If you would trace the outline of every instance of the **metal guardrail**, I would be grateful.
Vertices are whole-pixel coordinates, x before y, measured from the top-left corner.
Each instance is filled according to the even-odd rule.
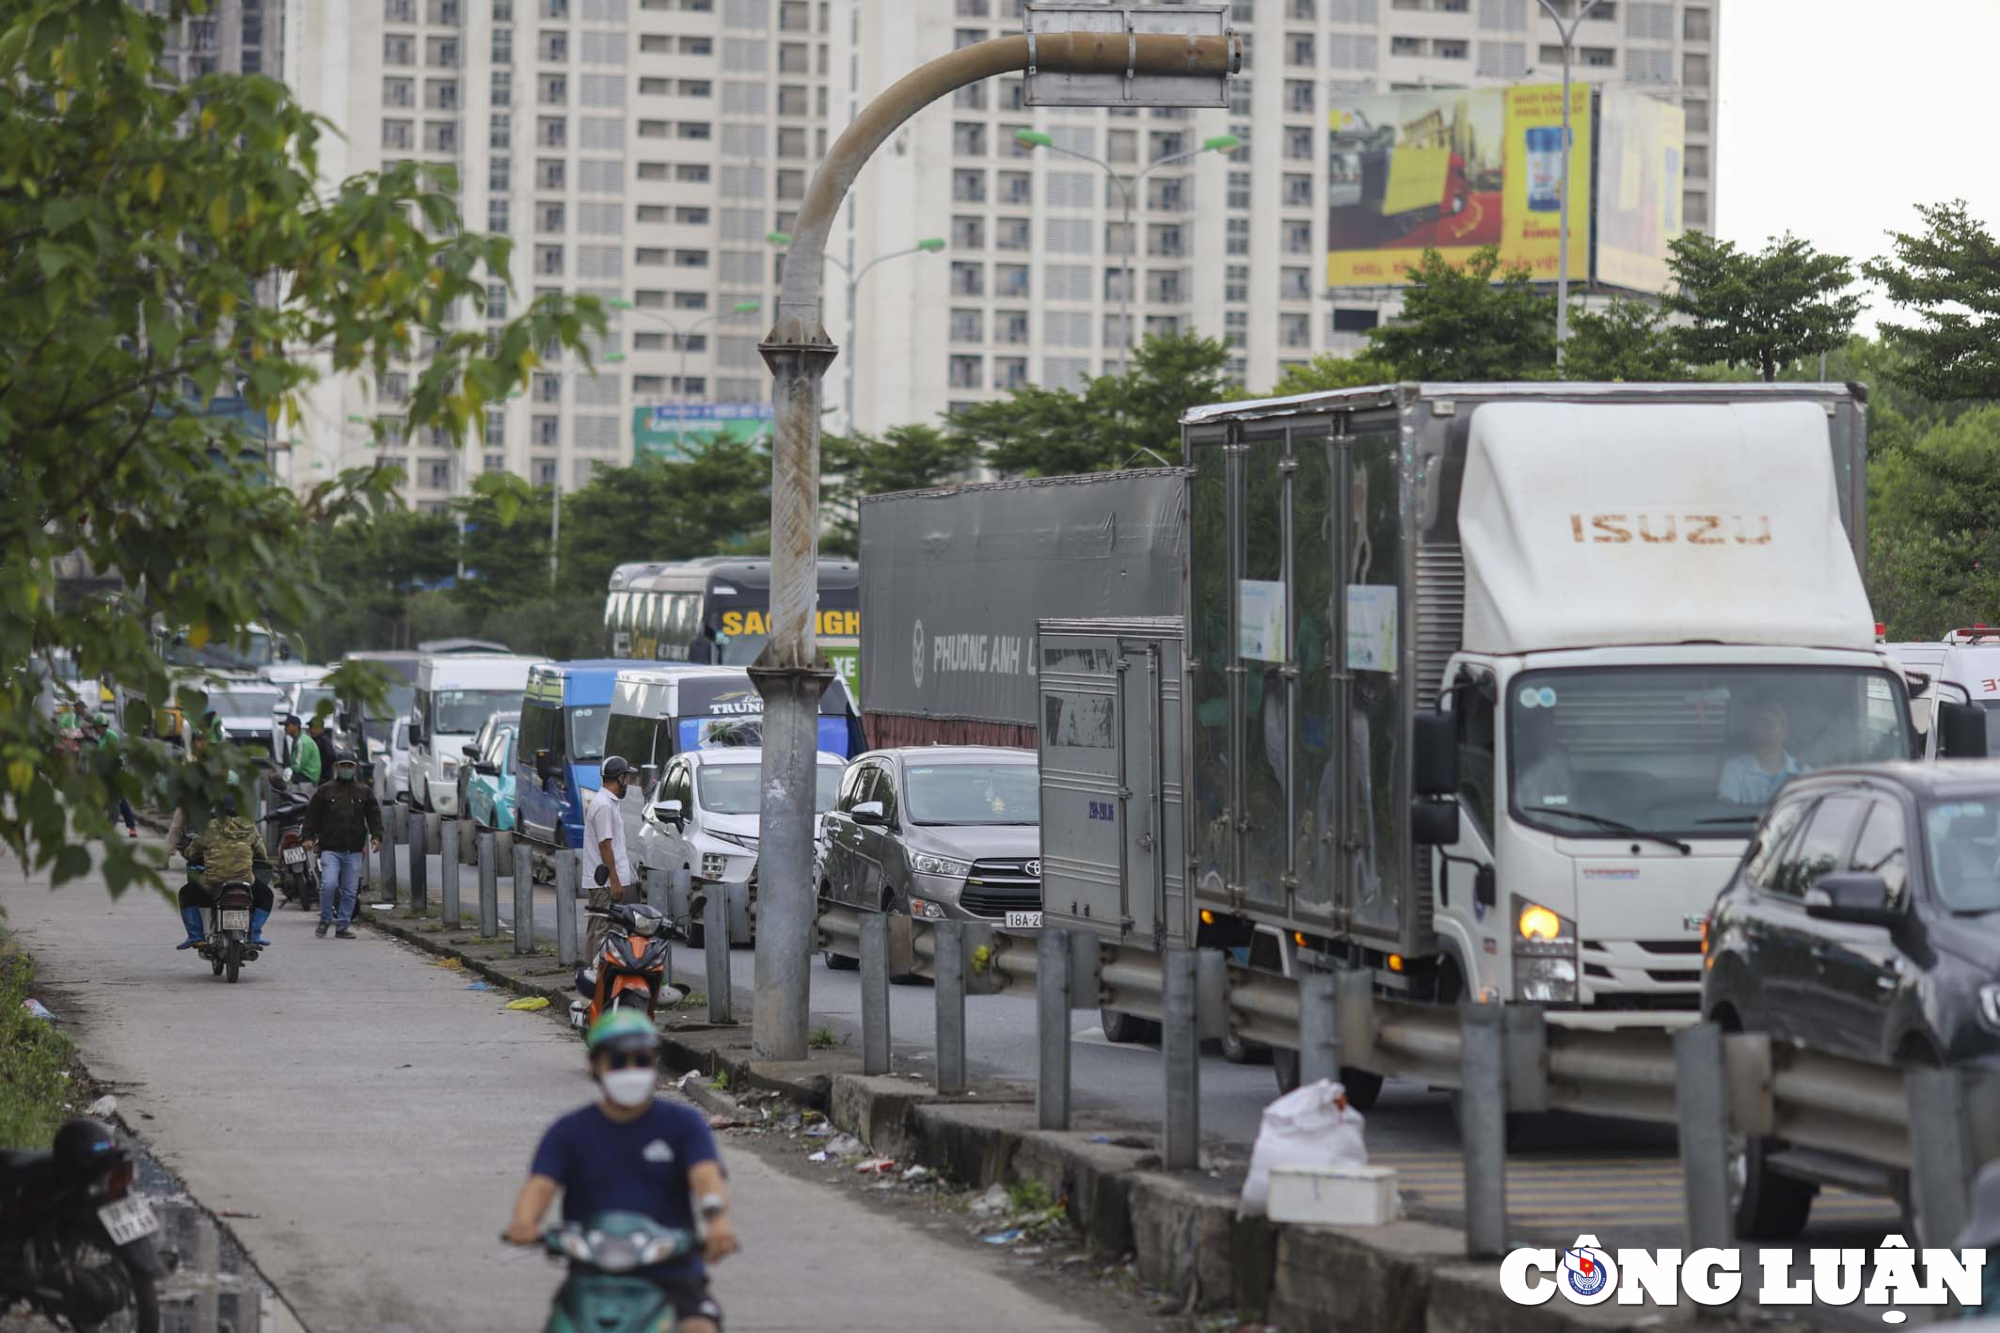
[[[822,947],[862,960],[864,1063],[869,1073],[889,1072],[888,976],[932,977],[938,984],[938,1089],[963,1090],[965,994],[1036,989],[1041,1036],[1037,1103],[1043,1128],[1069,1127],[1069,1009],[1102,1007],[1157,1021],[1164,1027],[1166,1166],[1194,1166],[1199,1122],[1194,1050],[1201,1037],[1223,1034],[1301,1052],[1301,1078],[1334,1077],[1343,1065],[1459,1092],[1469,1253],[1489,1257],[1506,1249],[1505,1118],[1509,1112],[1559,1111],[1676,1126],[1680,1136],[1689,1246],[1727,1246],[1734,1241],[1730,1194],[1730,1143],[1757,1136],[1871,1165],[1891,1180],[1904,1180],[1925,1242],[1941,1244],[1965,1221],[1971,1180],[1981,1163],[2000,1158],[2000,1078],[1958,1070],[1909,1070],[1802,1049],[1761,1035],[1724,1033],[1713,1025],[1605,1030],[1562,1026],[1537,1006],[1474,1005],[1451,1008],[1376,994],[1367,973],[1315,974],[1292,980],[1234,965],[1214,950],[1157,954],[1057,928],[1017,935],[980,923],[932,922],[823,904],[818,921]]]

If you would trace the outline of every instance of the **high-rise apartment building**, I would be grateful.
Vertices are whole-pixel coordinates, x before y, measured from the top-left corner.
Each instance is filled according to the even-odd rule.
[[[1021,0],[266,0],[285,11],[281,74],[344,132],[323,146],[331,179],[401,160],[452,166],[466,224],[514,238],[513,294],[497,280],[484,310],[461,312],[465,323],[498,322],[541,291],[595,293],[613,308],[598,375],[583,372],[577,358],[550,358],[526,394],[491,410],[483,437],[459,457],[442,440],[405,438],[396,423],[423,354],[371,384],[358,378],[329,382],[315,397],[293,476],[369,458],[373,422],[410,478],[409,499],[438,507],[463,487],[470,474],[500,468],[571,489],[597,466],[631,459],[634,407],[768,401],[769,377],[756,344],[770,327],[784,255],[766,237],[787,230],[829,139],[908,70],[959,45],[1021,30]],[[1232,347],[1232,374],[1254,388],[1325,349],[1354,350],[1394,293],[1330,293],[1326,286],[1327,112],[1343,95],[1560,78],[1561,40],[1536,0],[1233,0],[1231,23],[1245,38],[1246,65],[1224,110],[1027,109],[1019,76],[963,89],[917,116],[875,155],[850,196],[828,250],[856,272],[877,257],[941,236],[944,252],[884,262],[868,274],[852,313],[858,346],[841,348],[825,401],[864,432],[934,419],[1023,383],[1073,387],[1116,367],[1128,312],[1133,336],[1184,329],[1222,338]],[[1645,90],[1687,109],[1685,218],[1705,226],[1712,217],[1717,0],[1602,0],[1580,24],[1573,70],[1578,78]],[[1151,171],[1136,191],[1130,229],[1104,168],[1016,139],[1022,128],[1127,175],[1233,135],[1240,142]],[[841,271],[829,262],[825,327],[843,345],[850,318]]]

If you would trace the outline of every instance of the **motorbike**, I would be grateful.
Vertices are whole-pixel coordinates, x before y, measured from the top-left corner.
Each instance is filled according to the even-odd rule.
[[[77,1119],[61,1127],[49,1152],[0,1150],[0,1315],[18,1305],[86,1333],[159,1333],[161,1318],[155,1283],[168,1277],[170,1258],[163,1258],[154,1239],[162,1227],[146,1198],[133,1192],[137,1160],[117,1142],[111,1127],[95,1120]]]
[[[603,911],[591,910],[586,915],[605,919],[608,926],[601,954],[586,971],[579,971],[577,989],[589,998],[572,1003],[571,1020],[574,1027],[586,1030],[602,1013],[621,1008],[641,1009],[652,1019],[663,990],[670,992],[669,1005],[678,1003],[683,993],[666,980],[671,960],[670,941],[676,930],[660,911],[645,904],[613,903]],[[608,871],[599,867],[598,884],[608,881]]]
[[[293,793],[281,783],[274,781],[271,790],[275,805],[267,817],[278,827],[278,843],[273,850],[277,863],[277,890],[287,901],[296,903],[302,911],[313,912],[318,910],[320,885],[320,861],[306,845],[303,832],[304,811],[310,802],[309,794],[302,797]]]
[[[242,964],[259,958],[260,950],[251,940],[250,918],[254,900],[251,883],[231,880],[215,890],[213,905],[206,908],[206,936],[194,951],[212,965],[213,975],[222,976],[232,985],[238,981]],[[199,876],[204,868],[198,863],[189,866],[191,876]]]
[[[677,1323],[665,1291],[636,1271],[686,1256],[694,1244],[689,1231],[666,1228],[640,1214],[607,1211],[581,1223],[572,1222],[544,1229],[541,1244],[552,1255],[572,1260],[576,1266],[555,1296],[544,1333],[673,1333]]]

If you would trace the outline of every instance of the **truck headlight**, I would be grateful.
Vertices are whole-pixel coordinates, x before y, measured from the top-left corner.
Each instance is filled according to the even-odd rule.
[[[919,873],[952,877],[962,877],[969,873],[971,866],[970,862],[919,852],[910,852],[908,858],[912,870]]]
[[[441,761],[441,770],[444,774],[449,775],[454,774],[459,765],[457,760],[449,757],[443,757]]]
[[[1571,1003],[1577,999],[1577,973],[1575,960],[1571,958],[1517,956],[1514,961],[1515,981],[1515,998],[1520,1001],[1546,1003]]]
[[[1542,1003],[1571,1003],[1578,998],[1577,938],[1574,923],[1546,907],[1514,896],[1511,904],[1517,929],[1513,943],[1514,995],[1517,1000]]]

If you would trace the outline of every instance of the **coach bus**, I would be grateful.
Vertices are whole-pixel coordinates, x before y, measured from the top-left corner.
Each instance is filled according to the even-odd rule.
[[[683,562],[619,565],[610,578],[605,612],[606,652],[610,657],[734,666],[752,666],[769,636],[770,566],[769,558],[712,557]],[[821,648],[857,698],[860,624],[858,563],[843,558],[819,561],[816,631]]]

